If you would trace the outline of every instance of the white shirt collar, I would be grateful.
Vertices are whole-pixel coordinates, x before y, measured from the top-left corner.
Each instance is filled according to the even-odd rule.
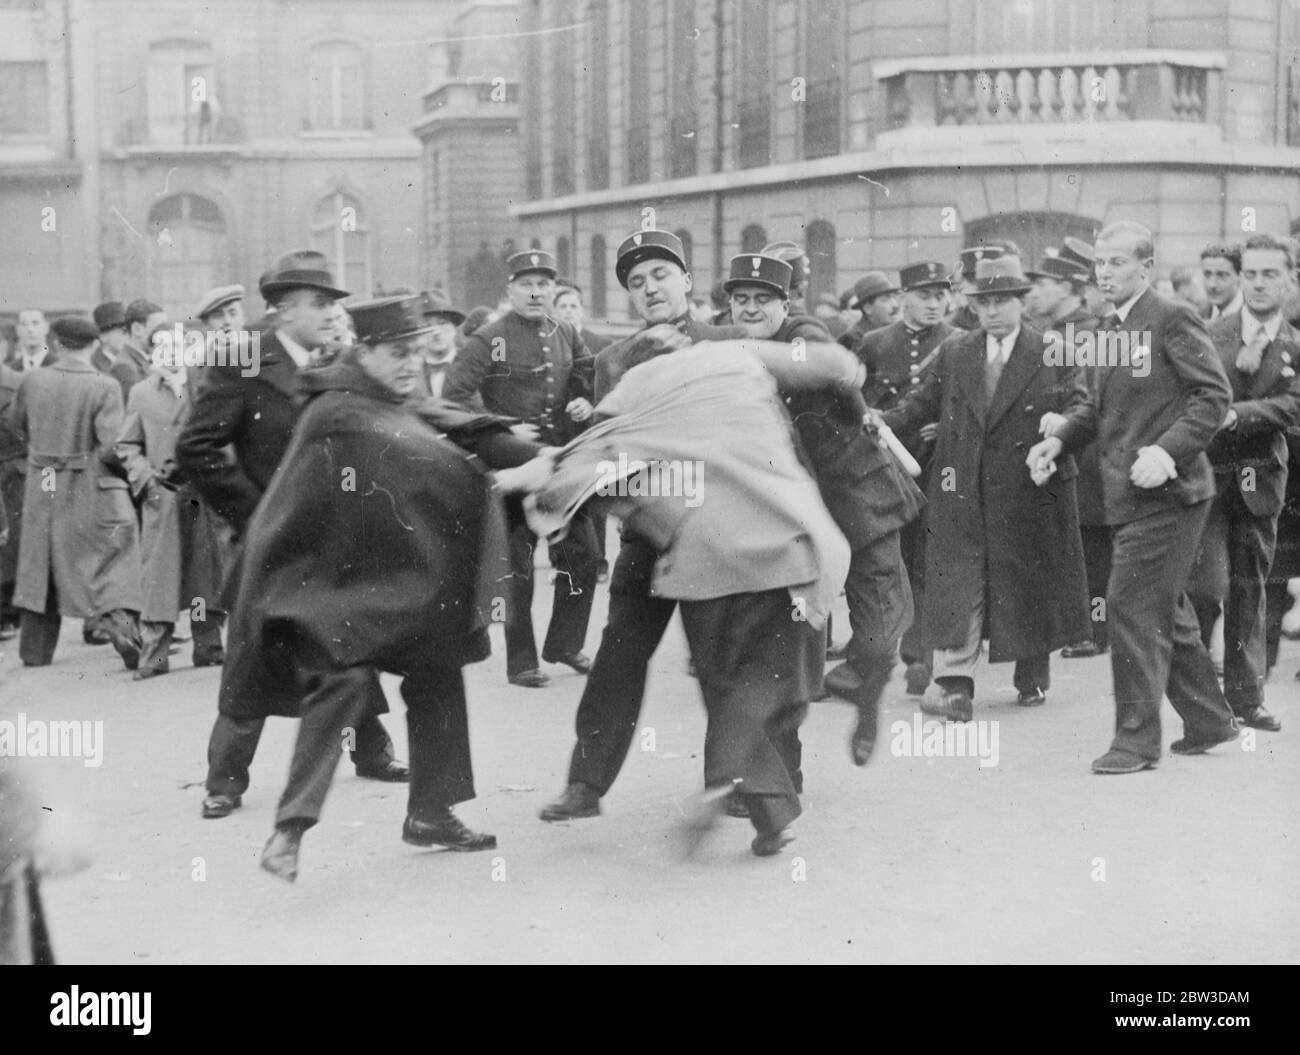
[[[280,329],[277,333],[278,339],[295,363],[299,370],[307,369],[312,360],[312,353],[303,347],[292,338],[286,330]]]
[[[1244,309],[1244,295],[1239,288],[1232,300],[1222,309],[1216,307],[1212,307],[1210,319],[1217,319]]]
[[[1120,322],[1124,322],[1136,302],[1147,290],[1149,286],[1144,285],[1141,289],[1125,302],[1116,308],[1115,314]]]
[[[1018,325],[1015,330],[999,341],[990,334],[986,334],[986,353],[987,361],[991,363],[996,355],[1005,364],[1008,359],[1011,351],[1020,333],[1020,329]]]
[[[1258,331],[1263,330],[1270,342],[1276,339],[1278,333],[1283,320],[1281,311],[1276,312],[1272,318],[1266,322],[1262,322],[1253,315],[1247,307],[1243,306],[1241,310],[1242,338],[1244,344],[1249,344],[1255,337]]]
[[[40,367],[44,362],[48,356],[48,346],[43,346],[36,355],[30,356],[24,351],[22,354],[22,363],[24,371]]]

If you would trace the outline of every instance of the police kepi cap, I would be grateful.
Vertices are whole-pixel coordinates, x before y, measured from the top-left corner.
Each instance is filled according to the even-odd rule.
[[[724,283],[724,290],[728,293],[741,286],[757,286],[770,290],[788,299],[793,271],[789,263],[773,257],[760,254],[740,254],[731,259],[728,279]]]
[[[945,265],[935,262],[923,262],[906,266],[900,270],[900,284],[904,292],[922,288],[938,286],[947,289],[951,288],[951,278]]]
[[[625,289],[628,284],[628,274],[638,264],[647,259],[663,259],[676,263],[684,272],[689,270],[682,241],[672,232],[654,229],[645,229],[636,232],[626,238],[619,246],[615,266],[616,278]]]
[[[507,261],[509,277],[511,281],[525,274],[532,273],[542,273],[555,280],[558,274],[555,257],[550,253],[540,249],[530,249],[510,256]]]
[[[420,294],[383,297],[355,304],[348,309],[356,334],[357,343],[371,346],[382,343],[400,340],[429,332],[433,328],[423,309],[424,300]]]

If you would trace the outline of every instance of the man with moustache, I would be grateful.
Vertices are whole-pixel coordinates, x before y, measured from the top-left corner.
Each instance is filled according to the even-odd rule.
[[[125,320],[128,336],[108,371],[120,383],[124,406],[132,387],[148,376],[152,368],[153,340],[155,334],[168,324],[166,312],[159,306],[145,299],[137,299],[128,304],[125,313]]]
[[[541,250],[530,250],[509,256],[507,292],[512,310],[475,332],[456,355],[442,393],[444,400],[470,408],[480,401],[488,413],[516,421],[514,434],[552,446],[562,446],[574,433],[574,425],[591,417],[591,393],[576,394],[569,384],[576,364],[589,356],[578,330],[551,317],[557,272],[553,255]],[[598,548],[590,518],[579,516],[567,538],[548,549],[557,573],[551,619],[540,658],[546,662],[566,665],[583,675],[591,670],[591,661],[583,652],[598,573]],[[534,586],[534,556],[537,538],[528,527],[518,499],[506,504],[512,556],[511,601],[505,627],[508,682],[528,688],[543,688],[550,680],[540,668],[531,615]]]
[[[1236,244],[1209,244],[1200,253],[1201,270],[1208,306],[1202,317],[1212,321],[1240,311],[1244,300],[1241,286],[1242,248]]]
[[[862,425],[866,405],[855,391],[852,400],[821,389],[786,392],[783,397],[825,505],[852,549],[845,586],[852,636],[845,650],[845,663],[826,674],[825,688],[855,704],[859,717],[850,741],[850,754],[856,765],[865,765],[872,752],[876,737],[879,703],[895,663],[899,639],[913,618],[910,589],[900,550],[899,529],[915,518],[924,499],[914,484],[900,474],[891,456]],[[787,294],[790,270],[782,261],[760,255],[742,254],[733,258],[725,288],[730,298],[731,317],[749,337],[788,344],[832,344],[833,338],[817,319],[791,313]],[[797,789],[801,790],[799,741],[795,732],[784,752]]]
[[[1016,661],[1014,677],[1020,707],[1043,705],[1050,680],[1049,654],[1088,632],[1083,560],[1075,507],[1073,461],[1065,461],[1046,499],[1024,464],[1023,453],[1048,427],[1087,413],[1086,387],[1078,367],[1045,363],[1041,335],[1023,322],[1023,295],[1031,288],[1015,255],[980,260],[970,298],[982,324],[979,330],[946,339],[932,367],[899,407],[885,413],[886,424],[908,429],[937,419],[939,425],[929,478],[925,580],[928,602],[923,613],[923,640],[934,651],[934,675],[942,696],[937,706],[923,702],[922,709],[957,722],[972,720],[976,668],[987,637],[989,662]]]
[[[1197,610],[1203,641],[1209,638],[1222,608],[1224,620],[1224,694],[1240,724],[1267,731],[1280,731],[1281,723],[1263,704],[1263,687],[1267,671],[1265,585],[1276,548],[1278,519],[1285,499],[1289,454],[1285,433],[1300,420],[1300,382],[1295,373],[1300,357],[1300,339],[1281,314],[1293,265],[1290,245],[1267,234],[1248,239],[1241,254],[1243,308],[1210,324],[1210,334],[1232,387],[1233,401],[1222,426],[1207,450],[1214,471],[1216,487],[1189,593]]]
[[[310,366],[313,351],[331,339],[331,314],[334,302],[349,295],[335,286],[324,257],[315,251],[289,252],[263,280],[261,290],[276,312],[268,317],[271,329],[262,336],[258,375],[245,378],[238,363],[212,367],[196,397],[191,414],[175,443],[180,477],[188,481],[212,510],[229,523],[237,537],[243,535],[289,444],[301,406],[298,375]],[[202,811],[204,819],[224,818],[241,805],[264,720],[221,710],[213,727],[208,750],[209,769]],[[364,713],[357,725],[353,759],[359,776],[384,781],[405,781],[409,775],[405,766],[394,759],[392,743],[377,716],[388,709],[376,675],[366,683]]]
[[[1205,450],[1226,419],[1232,390],[1203,323],[1187,305],[1164,298],[1149,287],[1155,255],[1151,231],[1133,221],[1118,221],[1101,230],[1095,246],[1097,285],[1117,311],[1100,322],[1098,333],[1110,333],[1137,352],[1142,362],[1097,366],[1085,416],[1063,423],[1029,451],[1026,462],[1039,479],[1049,479],[1058,457],[1097,437],[1106,519],[1112,530],[1113,563],[1106,593],[1117,721],[1111,748],[1091,764],[1096,774],[1130,774],[1154,767],[1161,755],[1160,704],[1166,694],[1184,722],[1185,734],[1169,748],[1176,755],[1200,754],[1239,735],[1235,719],[1220,687],[1184,589],[1214,493],[1214,477]]]
[[[613,784],[629,750],[643,702],[649,663],[677,606],[674,601],[651,595],[651,579],[659,553],[650,541],[624,531],[611,575],[608,620],[575,717],[577,739],[571,758],[566,789],[559,799],[543,808],[541,819],[549,822],[594,817],[600,814],[600,800]],[[647,228],[630,234],[619,246],[615,266],[616,279],[628,291],[634,311],[646,323],[640,332],[664,322],[695,342],[745,336],[738,326],[718,327],[698,322],[691,316],[689,296],[693,284],[681,241],[669,231]],[[603,350],[595,359],[595,401],[603,399],[629,369],[663,351],[636,340],[636,334]]]
[[[899,275],[902,289],[901,319],[866,336],[856,351],[868,371],[863,393],[868,405],[882,412],[891,410],[920,385],[925,372],[934,361],[938,346],[956,330],[944,321],[951,282],[946,267],[936,262],[921,262],[904,267]],[[913,600],[914,617],[901,638],[900,651],[906,667],[906,688],[909,695],[923,696],[932,677],[932,655],[921,639],[921,624],[924,607],[924,550],[926,515],[923,510],[919,518],[901,528],[900,543]],[[928,487],[928,469],[938,424],[928,421],[897,436],[923,469],[917,484],[924,490]]]
[[[838,342],[851,351],[858,352],[862,342],[869,333],[883,328],[895,322],[899,316],[901,291],[899,285],[883,271],[874,270],[868,272],[855,283],[848,306],[860,313],[857,321],[845,334],[838,338]]]

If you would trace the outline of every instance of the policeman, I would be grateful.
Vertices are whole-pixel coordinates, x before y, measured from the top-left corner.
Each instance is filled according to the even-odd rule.
[[[507,293],[513,310],[473,333],[450,367],[441,396],[450,402],[472,406],[479,397],[488,413],[515,420],[512,430],[521,437],[560,447],[573,435],[572,425],[591,417],[591,401],[587,396],[573,397],[569,384],[575,361],[589,356],[578,330],[551,317],[557,271],[553,255],[535,248],[509,256]],[[541,658],[587,674],[592,663],[583,653],[598,568],[596,538],[589,517],[582,515],[573,522],[568,538],[549,548],[557,574],[552,616]],[[540,669],[531,620],[533,588],[533,554],[537,539],[528,528],[519,501],[508,503],[511,559],[511,611],[506,623],[507,673],[510,683],[527,687],[544,687],[550,679]]]
[[[863,392],[867,404],[884,412],[896,406],[920,381],[943,340],[958,331],[943,320],[951,283],[946,266],[927,261],[903,268],[899,275],[903,294],[900,320],[866,335],[857,351],[867,368],[867,381]],[[901,547],[911,586],[915,611],[912,627],[903,636],[900,655],[907,664],[907,691],[916,696],[924,693],[931,678],[931,654],[920,642],[919,631],[923,601],[925,516],[901,529]],[[917,430],[899,432],[899,438],[922,466],[921,488],[927,485],[926,469],[932,453],[937,424],[929,423]]]

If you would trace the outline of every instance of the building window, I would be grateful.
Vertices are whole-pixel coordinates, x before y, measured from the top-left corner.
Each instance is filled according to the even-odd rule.
[[[1148,29],[1143,13],[1127,0],[1093,0],[1085,5],[1071,0],[984,0],[975,6],[974,54],[1018,54],[1146,46]]]
[[[1048,248],[1058,248],[1066,236],[1078,238],[1091,244],[1101,227],[1099,221],[1071,214],[1044,212],[1022,212],[1018,213],[1003,213],[969,222],[965,229],[965,245],[969,247],[987,244],[991,241],[1010,240],[1020,248],[1024,268],[1033,268],[1043,259]]]
[[[741,233],[741,253],[759,253],[769,242],[765,229],[760,225],[752,224],[746,226]]]
[[[591,318],[604,319],[607,314],[606,287],[607,278],[606,257],[606,244],[603,235],[593,235],[590,244],[590,259],[591,275],[589,287]]]
[[[204,42],[176,40],[151,44],[148,65],[148,116],[149,142],[155,144],[192,144],[212,141],[216,117],[221,107],[216,97],[214,64],[210,46]]]
[[[608,0],[592,0],[587,11],[590,26],[588,66],[589,80],[588,102],[587,189],[606,189],[609,184],[609,54],[610,42]]]
[[[574,149],[572,132],[576,121],[575,84],[576,73],[574,34],[568,30],[554,35],[551,52],[551,89],[548,105],[553,130],[551,137],[552,197],[571,194],[575,191],[573,156]],[[555,4],[553,10],[557,26],[568,26],[574,21],[571,3],[567,1]]]
[[[556,246],[556,265],[560,278],[571,278],[570,240],[562,236],[557,239]]]
[[[810,159],[833,155],[840,152],[841,134],[841,78],[840,49],[845,35],[842,0],[819,0],[804,6],[804,67],[806,71],[805,99],[800,109],[803,126],[803,157]]]
[[[45,136],[49,134],[47,67],[45,62],[0,62],[0,136]]]
[[[646,45],[648,29],[647,4],[633,3],[626,8],[629,22],[628,39],[628,73],[626,83],[628,102],[628,122],[626,147],[627,163],[627,184],[646,183],[650,178],[650,135],[649,50]]]
[[[772,84],[770,74],[772,67],[769,44],[770,0],[749,0],[739,11],[740,27],[736,62],[738,145],[738,161],[741,168],[764,166],[770,163]]]
[[[690,231],[682,228],[678,228],[672,233],[681,241],[683,248],[683,254],[688,272],[692,270],[693,248],[693,237]]]
[[[364,70],[362,48],[348,42],[334,41],[313,45],[309,59],[309,101],[308,128],[315,131],[334,130],[357,130],[366,126],[364,99]]]
[[[807,284],[805,303],[810,311],[816,304],[818,296],[825,293],[837,296],[837,240],[835,227],[825,220],[815,220],[808,224],[805,233],[805,252],[809,259],[811,271]]]
[[[372,286],[369,230],[361,203],[355,196],[338,191],[321,199],[314,213],[311,228],[311,246],[325,256],[336,281],[349,293],[368,296]]]
[[[696,57],[697,21],[699,17],[694,0],[673,0],[669,21],[671,70],[668,80],[671,112],[669,161],[671,178],[680,178],[695,175],[697,170],[698,112],[696,97],[697,63]]]
[[[163,199],[154,205],[149,215],[150,234],[147,289],[173,319],[187,318],[199,296],[215,286],[230,281],[230,261],[225,220],[219,207],[209,199],[189,194],[176,194]]]

